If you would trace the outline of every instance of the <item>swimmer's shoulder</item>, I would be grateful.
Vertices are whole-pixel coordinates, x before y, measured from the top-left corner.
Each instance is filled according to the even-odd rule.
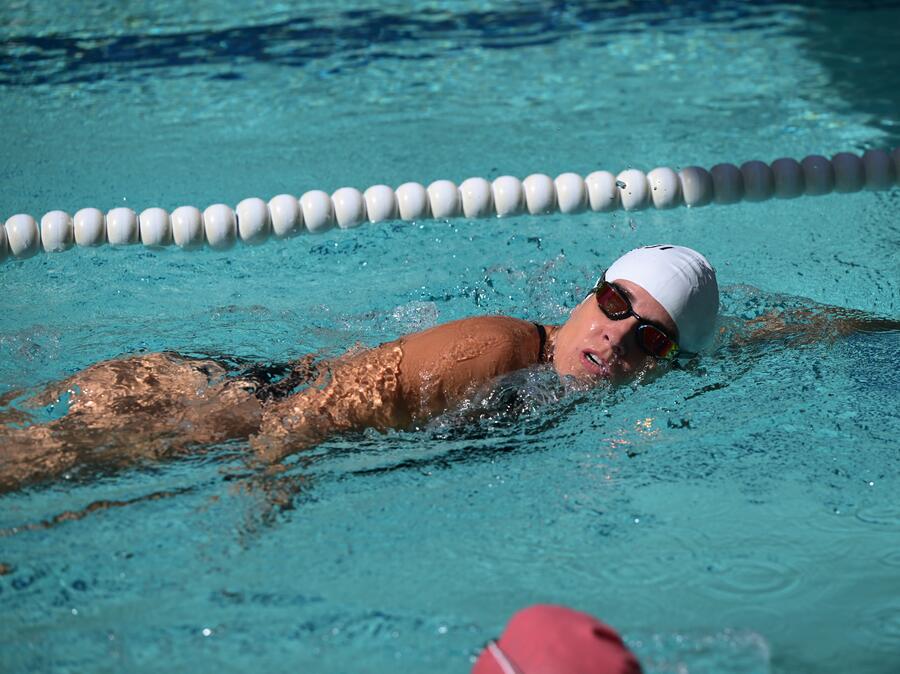
[[[488,353],[504,360],[511,360],[518,367],[524,367],[539,361],[546,330],[542,325],[509,316],[491,315],[465,318],[439,325],[421,332],[408,335],[398,340],[405,352],[411,349],[433,353],[437,355],[451,351],[462,357],[475,357],[480,353]]]
[[[401,348],[400,381],[413,409],[439,410],[460,400],[470,391],[487,383],[498,376],[540,363],[541,335],[535,324],[524,320],[503,316],[481,316],[458,320],[403,337],[397,341]]]

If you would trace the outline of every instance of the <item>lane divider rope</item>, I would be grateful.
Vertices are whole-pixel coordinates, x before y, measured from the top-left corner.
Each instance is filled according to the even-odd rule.
[[[265,242],[269,237],[286,238],[303,232],[318,233],[336,226],[344,229],[391,220],[502,217],[529,214],[629,211],[649,208],[700,207],[712,203],[727,204],[851,192],[892,189],[900,179],[900,147],[893,150],[869,149],[861,156],[844,151],[833,156],[809,155],[800,161],[783,157],[768,164],[755,160],[736,165],[722,162],[707,170],[693,165],[677,171],[662,166],[645,173],[632,167],[617,174],[601,170],[583,177],[571,172],[554,177],[537,173],[522,179],[504,175],[491,181],[474,176],[457,185],[448,180],[437,180],[426,187],[410,181],[395,188],[378,184],[363,191],[343,186],[330,195],[322,190],[311,190],[299,197],[283,193],[267,201],[255,197],[242,200],[234,209],[224,204],[214,204],[201,211],[193,206],[181,206],[170,213],[154,206],[139,213],[123,206],[104,212],[96,208],[83,208],[72,215],[60,210],[49,211],[38,221],[26,213],[10,216],[0,228],[0,259],[25,259],[40,251],[57,252],[80,246],[143,244],[152,247],[177,246],[183,249],[196,249],[207,245],[217,250],[229,249],[238,240],[251,245]]]

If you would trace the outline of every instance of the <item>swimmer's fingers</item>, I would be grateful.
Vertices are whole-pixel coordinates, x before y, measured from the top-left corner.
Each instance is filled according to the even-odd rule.
[[[328,402],[328,396],[317,390],[312,390],[297,395],[284,402],[273,405],[264,412],[259,431],[249,439],[254,456],[266,463],[276,463],[290,455],[313,447],[331,435],[342,430],[324,409]]]
[[[822,342],[831,343],[842,337],[857,331],[854,320],[847,320],[846,316],[835,312],[817,311],[806,309],[801,309],[786,313],[777,313],[771,312],[747,321],[745,325],[750,330],[744,334],[737,335],[734,340],[736,346],[767,341],[786,341],[793,344],[803,345]]]
[[[261,434],[257,434],[250,437],[249,441],[252,453],[248,458],[248,463],[253,467],[258,467],[263,469],[280,461],[285,455],[280,444],[273,439],[266,435]]]
[[[853,334],[900,331],[900,321],[870,314],[859,310],[823,305],[819,305],[811,309],[797,309],[776,314],[772,312],[748,321],[747,325],[753,328],[744,341],[791,338],[794,343],[805,344],[821,342],[831,343]]]
[[[264,470],[272,468],[280,464],[287,457],[315,446],[317,440],[313,438],[305,438],[298,434],[286,435],[281,434],[272,435],[261,432],[250,437],[250,445],[252,453],[248,460],[251,465]]]
[[[843,336],[860,333],[892,332],[900,331],[900,320],[892,319],[868,314],[862,311],[845,309],[825,310],[822,314],[830,323],[832,330]]]

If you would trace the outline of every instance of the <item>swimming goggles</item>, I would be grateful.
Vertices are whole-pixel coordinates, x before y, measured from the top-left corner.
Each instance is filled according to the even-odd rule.
[[[677,342],[660,326],[645,319],[636,313],[633,309],[630,301],[621,288],[611,282],[605,281],[605,274],[591,291],[596,297],[597,303],[602,312],[611,320],[621,320],[631,317],[637,318],[636,336],[639,346],[648,354],[658,359],[665,360],[672,360],[679,354],[679,348]]]

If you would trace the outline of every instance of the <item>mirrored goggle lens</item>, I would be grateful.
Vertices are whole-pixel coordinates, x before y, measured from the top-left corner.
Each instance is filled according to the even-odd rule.
[[[659,329],[651,325],[645,324],[638,327],[638,335],[639,341],[643,349],[657,358],[664,359],[672,359],[677,355],[678,349],[678,345],[669,337]]]
[[[621,318],[630,314],[630,306],[628,302],[613,286],[606,282],[602,282],[597,288],[596,293],[597,302],[603,312],[610,318]]]

